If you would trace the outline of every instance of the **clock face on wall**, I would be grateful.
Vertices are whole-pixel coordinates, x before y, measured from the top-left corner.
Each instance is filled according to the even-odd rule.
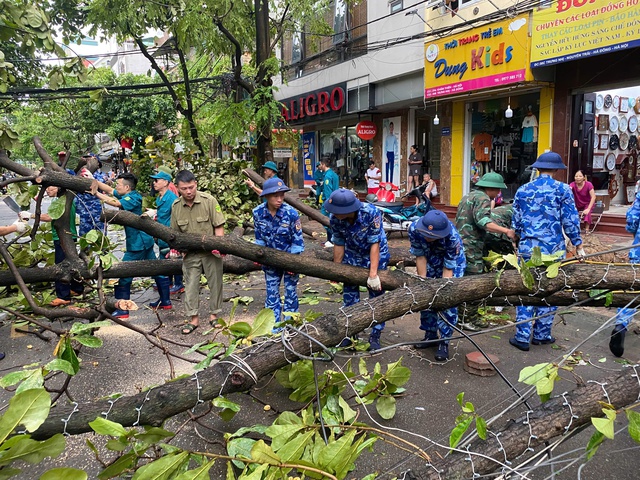
[[[628,121],[627,117],[623,115],[624,116],[620,116],[619,121],[619,131],[622,132],[626,132],[628,127]]]
[[[636,116],[632,115],[633,116],[629,117],[628,124],[628,128],[631,133],[635,133],[637,129],[638,125],[638,120]]]
[[[614,153],[609,153],[606,158],[605,165],[607,169],[607,170],[612,171],[615,169],[616,165],[616,157]]]
[[[602,95],[598,94],[596,98],[596,109],[599,110],[603,108],[604,104],[604,98]]]
[[[599,147],[599,141],[600,143],[599,135],[595,133],[594,132],[593,139],[593,147],[594,149],[598,149]]]
[[[619,124],[618,116],[612,115],[609,119],[609,128],[611,132],[617,132]]]
[[[618,109],[620,104],[620,97],[616,95],[613,98],[613,104],[614,109]]]
[[[604,98],[604,108],[606,109],[610,108],[613,102],[612,96],[610,94],[606,94]]]

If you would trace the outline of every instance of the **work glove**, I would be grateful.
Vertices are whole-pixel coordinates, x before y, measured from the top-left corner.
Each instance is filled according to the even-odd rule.
[[[584,248],[581,246],[576,248],[576,256],[583,261],[586,256],[586,254]]]
[[[31,215],[29,211],[22,211],[20,212],[19,213],[19,219],[24,222],[30,221]]]
[[[372,290],[376,291],[380,291],[382,289],[381,284],[379,277],[379,276],[376,275],[375,277],[368,277],[367,282],[367,287]]]
[[[225,254],[221,254],[219,250],[212,250],[211,253],[213,255],[216,257],[221,258],[227,255]]]
[[[174,249],[171,249],[167,255],[166,254],[165,258],[169,258],[171,259],[175,258],[179,258],[183,255],[180,252]]]
[[[149,209],[143,213],[142,214],[141,216],[145,216],[151,218],[151,219],[155,219],[157,216],[157,210],[155,209]]]
[[[27,223],[24,222],[20,220],[17,220],[12,224],[16,226],[16,232],[18,233],[22,233],[26,231],[28,227]]]

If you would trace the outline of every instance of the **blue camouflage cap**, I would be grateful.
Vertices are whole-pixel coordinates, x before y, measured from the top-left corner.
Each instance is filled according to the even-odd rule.
[[[445,213],[439,210],[431,210],[424,215],[416,224],[416,229],[423,237],[430,239],[440,239],[446,237],[451,231],[451,224]]]
[[[292,190],[286,186],[282,180],[274,177],[265,181],[263,184],[263,190],[259,197],[263,197],[267,195],[276,193],[281,192],[286,192]]]

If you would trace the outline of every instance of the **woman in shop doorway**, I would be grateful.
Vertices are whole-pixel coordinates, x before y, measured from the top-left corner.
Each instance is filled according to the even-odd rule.
[[[575,173],[574,180],[570,184],[574,197],[576,207],[579,213],[581,221],[587,224],[585,228],[587,233],[592,229],[592,220],[591,215],[596,199],[595,191],[592,182],[587,181],[585,176],[581,170],[579,170]]]

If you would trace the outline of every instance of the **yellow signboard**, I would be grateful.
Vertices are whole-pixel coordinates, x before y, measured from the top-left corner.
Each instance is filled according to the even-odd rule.
[[[640,46],[640,0],[623,0],[619,1],[603,0],[560,0],[552,3],[549,8],[534,11],[533,18],[531,67],[539,67]]]
[[[494,23],[455,35],[447,37],[447,39],[425,45],[425,98],[431,98],[488,88],[502,85],[527,81],[532,79],[529,67],[529,53],[530,39],[528,34],[529,16],[525,14],[516,18]]]

